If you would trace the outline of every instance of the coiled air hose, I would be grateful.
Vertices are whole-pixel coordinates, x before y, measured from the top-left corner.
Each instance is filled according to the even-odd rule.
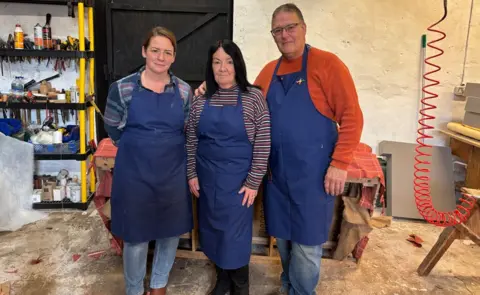
[[[436,118],[427,112],[436,109],[435,103],[428,101],[438,98],[437,94],[431,90],[426,90],[441,83],[437,80],[430,78],[431,75],[441,70],[441,67],[431,62],[434,59],[442,55],[445,52],[432,44],[445,40],[446,34],[438,29],[433,28],[446,19],[447,13],[447,0],[444,0],[444,15],[440,20],[428,27],[428,31],[442,35],[437,39],[427,43],[428,47],[438,51],[438,53],[425,58],[424,63],[434,68],[434,69],[424,74],[422,78],[430,83],[422,87],[423,97],[421,100],[422,106],[420,111],[421,117],[418,121],[420,125],[417,131],[417,142],[414,169],[414,186],[415,200],[417,208],[422,217],[428,222],[437,226],[441,226],[445,227],[454,225],[465,222],[468,218],[475,203],[475,198],[467,194],[463,194],[459,204],[456,209],[450,212],[441,212],[435,209],[433,205],[430,193],[430,169],[429,169],[432,145],[425,143],[427,138],[428,140],[434,137],[425,133],[427,131],[435,128],[426,122]]]

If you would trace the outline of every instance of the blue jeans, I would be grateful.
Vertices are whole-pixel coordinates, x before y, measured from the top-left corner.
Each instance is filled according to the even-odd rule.
[[[126,292],[127,295],[142,295],[144,292],[144,279],[146,274],[146,270],[148,251],[148,242],[134,244],[128,243],[124,243],[123,254],[124,278],[125,276]],[[150,283],[150,288],[155,289],[164,287],[167,285],[169,274],[174,262],[179,241],[179,236],[175,237],[160,239],[156,240],[153,262],[152,273]]]
[[[282,287],[285,291],[288,291],[288,295],[316,295],[315,290],[319,280],[320,274],[320,269],[322,253],[322,245],[314,246],[308,246],[277,238],[276,240],[281,259],[283,271],[281,275]]]

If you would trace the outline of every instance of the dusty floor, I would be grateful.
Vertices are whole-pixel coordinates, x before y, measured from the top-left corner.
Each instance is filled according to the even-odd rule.
[[[8,233],[0,233],[0,283],[11,282],[11,295],[120,295],[124,293],[121,259],[111,250],[105,229],[96,211],[91,209],[87,212],[52,212],[47,219],[25,226],[19,231]],[[441,229],[424,223],[401,221],[394,221],[390,228],[376,229],[370,235],[370,241],[365,251],[361,263],[357,265],[351,261],[323,260],[322,279],[317,289],[320,294],[480,294],[480,247],[457,240],[428,277],[419,277],[416,272],[417,267],[435,242]],[[169,294],[205,295],[210,289],[214,274],[214,270],[208,261],[177,259],[171,274],[169,285]],[[251,295],[275,294],[279,287],[279,276],[281,269],[279,264],[252,264],[251,269]],[[415,233],[425,240],[423,248],[416,248],[406,241],[410,233]],[[87,253],[107,249],[107,253],[98,259],[90,258]],[[40,258],[41,262],[31,266],[30,260]],[[75,263],[71,257],[75,254],[82,255]]]

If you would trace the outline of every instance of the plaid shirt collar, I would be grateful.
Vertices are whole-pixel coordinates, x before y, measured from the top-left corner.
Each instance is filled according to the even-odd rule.
[[[142,66],[135,74],[135,81],[138,86],[143,87],[142,83],[141,82],[141,73],[145,70],[145,66]],[[175,76],[171,70],[168,70],[168,74],[170,75],[170,83],[165,85],[165,87],[169,87],[178,85],[177,84],[177,80],[176,82]]]

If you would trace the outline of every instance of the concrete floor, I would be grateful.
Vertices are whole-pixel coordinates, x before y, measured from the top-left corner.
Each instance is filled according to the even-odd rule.
[[[9,282],[11,286],[11,295],[119,295],[124,294],[121,258],[110,249],[107,233],[100,218],[95,210],[91,209],[86,212],[52,212],[46,219],[25,226],[16,232],[0,233],[0,283]],[[391,228],[375,229],[370,235],[370,241],[365,251],[361,263],[357,265],[351,261],[323,260],[321,284],[316,288],[320,294],[480,294],[480,247],[461,241],[456,241],[428,277],[418,277],[416,269],[437,239],[441,229],[424,223],[401,221],[393,221]],[[214,275],[212,264],[205,260],[177,259],[171,274],[168,290],[168,294],[204,295],[210,290]],[[280,285],[278,279],[281,269],[278,263],[272,264],[251,264],[251,295],[275,294]],[[406,241],[410,233],[415,233],[425,240],[423,248],[416,248]],[[106,254],[97,259],[87,257],[88,253],[99,250],[107,250]],[[39,258],[43,261],[31,266],[30,260]],[[75,263],[72,257],[75,253],[82,256]]]

